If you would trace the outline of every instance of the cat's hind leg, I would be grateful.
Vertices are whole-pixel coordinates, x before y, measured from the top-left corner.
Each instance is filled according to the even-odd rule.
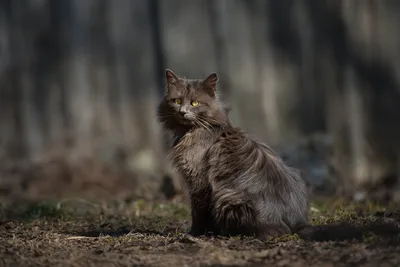
[[[221,230],[221,233],[228,235],[253,235],[257,233],[257,213],[251,200],[245,193],[236,191],[231,189],[221,189],[217,190],[214,190],[212,196],[212,207],[213,205],[212,214],[217,227]]]
[[[264,197],[257,203],[258,219],[258,231],[257,236],[262,239],[267,239],[270,237],[275,237],[287,234],[292,234],[293,232],[290,226],[285,219],[285,215],[286,213],[284,204],[277,202],[275,198],[269,199],[268,197]]]

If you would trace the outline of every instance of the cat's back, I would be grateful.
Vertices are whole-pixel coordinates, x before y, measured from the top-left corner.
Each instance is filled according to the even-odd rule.
[[[252,188],[256,191],[271,186],[287,186],[292,183],[293,179],[298,180],[297,173],[284,163],[282,159],[266,144],[252,137],[247,133],[238,128],[232,128],[223,132],[208,151],[207,155],[210,177],[214,177],[212,179],[222,179],[234,186],[238,188]]]
[[[210,150],[210,154],[214,153],[219,156],[229,156],[233,158],[237,158],[241,160],[249,159],[250,156],[252,162],[256,161],[265,160],[266,157],[277,157],[276,153],[267,145],[257,140],[246,132],[240,129],[241,128],[233,127],[226,129],[221,133]]]

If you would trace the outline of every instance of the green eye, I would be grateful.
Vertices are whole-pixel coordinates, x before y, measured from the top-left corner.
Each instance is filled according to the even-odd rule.
[[[181,103],[181,100],[178,98],[177,98],[173,100],[174,103],[178,105],[182,104]]]
[[[194,100],[191,102],[191,103],[192,106],[196,106],[200,103],[198,101]]]

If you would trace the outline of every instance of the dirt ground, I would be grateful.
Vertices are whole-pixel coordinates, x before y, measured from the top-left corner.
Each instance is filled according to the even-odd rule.
[[[183,203],[148,203],[142,200],[110,203],[98,203],[81,199],[68,200],[38,203],[2,212],[0,224],[0,266],[300,266],[400,266],[400,211],[393,207],[383,207],[369,203],[356,205],[337,201],[321,201],[313,203],[311,210],[312,223],[322,225],[347,222],[353,227],[339,233],[332,232],[330,237],[343,239],[335,241],[304,241],[294,235],[263,241],[250,237],[206,237],[194,238],[184,233],[190,224],[188,207]]]

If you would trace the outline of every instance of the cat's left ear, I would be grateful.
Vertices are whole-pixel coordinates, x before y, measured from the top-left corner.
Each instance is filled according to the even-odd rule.
[[[179,79],[170,69],[166,69],[165,72],[165,77],[167,84],[174,85],[179,81]]]
[[[218,83],[218,77],[216,73],[211,73],[202,83],[203,87],[210,96],[215,96],[217,81]]]

